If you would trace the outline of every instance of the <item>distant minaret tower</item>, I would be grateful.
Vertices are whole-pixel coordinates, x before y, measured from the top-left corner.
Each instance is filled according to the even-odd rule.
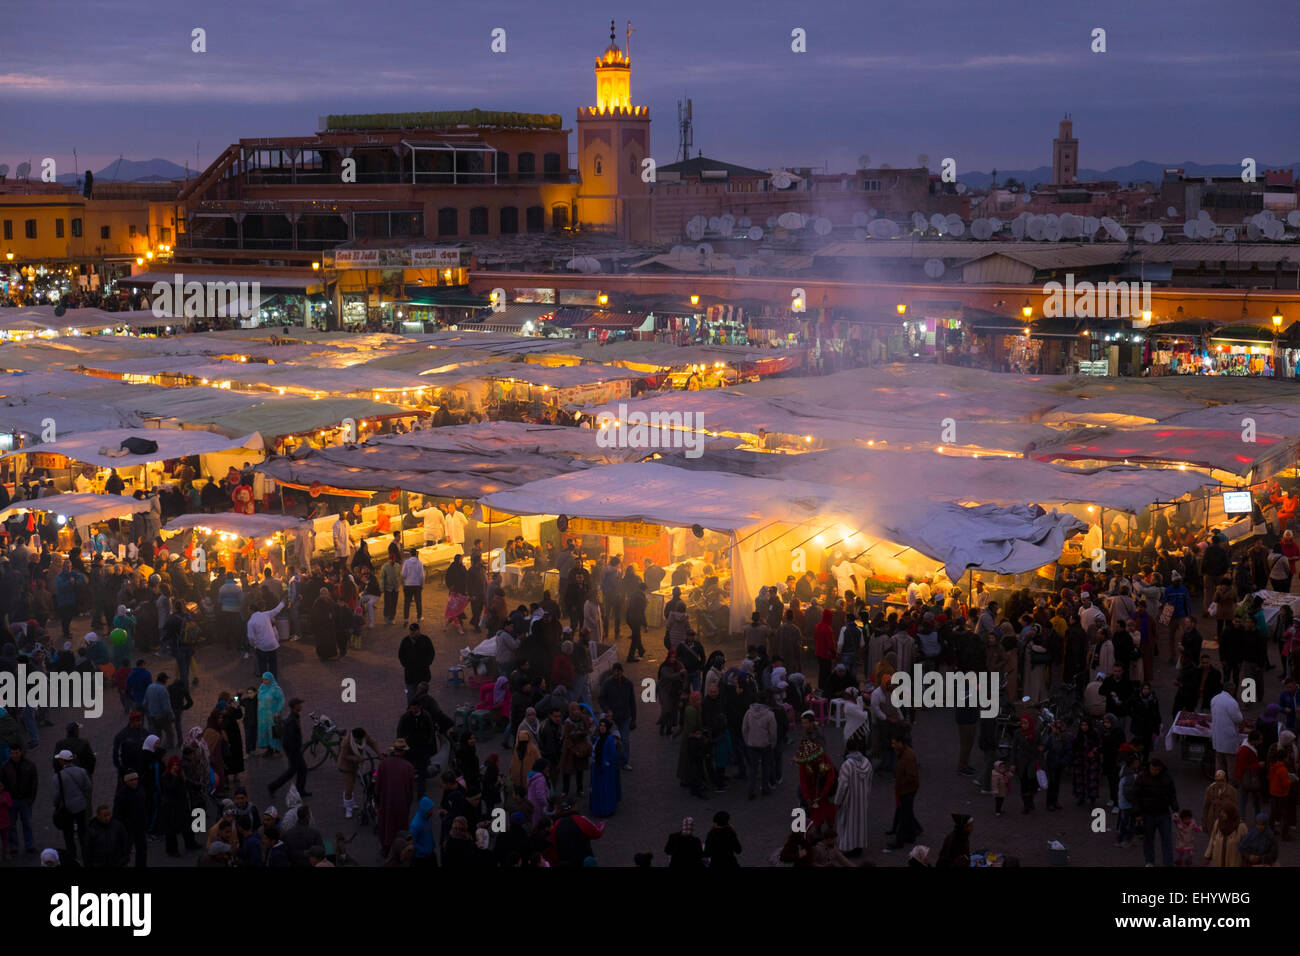
[[[650,176],[643,177],[643,162],[650,157],[650,120],[648,107],[633,105],[630,93],[631,57],[616,44],[615,21],[611,20],[609,45],[595,63],[596,105],[579,108],[577,113],[578,165],[581,181],[578,197],[578,221],[584,227],[610,231],[626,239],[644,240],[648,238],[650,223]],[[633,32],[629,22],[627,37]]]
[[[1053,183],[1060,185],[1069,184],[1076,181],[1078,170],[1078,140],[1073,137],[1071,116],[1067,114],[1060,122],[1058,136],[1053,142]]]

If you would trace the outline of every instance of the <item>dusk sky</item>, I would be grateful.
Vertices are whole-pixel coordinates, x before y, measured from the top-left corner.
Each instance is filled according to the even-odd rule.
[[[659,0],[653,4],[481,2],[454,4],[391,0],[364,3],[225,0],[221,3],[47,0],[22,7],[9,0],[0,54],[0,163],[55,157],[60,173],[71,172],[74,146],[82,169],[99,169],[115,158],[169,160],[204,165],[240,137],[312,134],[324,113],[478,108],[560,113],[572,129],[576,107],[594,102],[593,60],[607,45],[610,18],[617,20],[620,47],[629,18],[635,29],[631,44],[633,101],[651,108],[654,157],[662,164],[676,159],[676,101],[688,95],[694,100],[695,146],[714,158],[759,167],[810,165],[851,170],[864,152],[877,164],[914,165],[918,154],[957,159],[957,171],[1029,168],[1049,164],[1058,119],[1072,113],[1083,167],[1101,169],[1134,161],[1236,163],[1248,155],[1264,166],[1300,161],[1300,27],[1294,0],[1265,0],[1247,5],[1197,0],[1093,0],[1080,4],[936,1],[881,4],[842,0],[795,3],[766,0]],[[491,30],[507,30],[507,52],[489,52]],[[191,53],[191,29],[207,31],[207,53]],[[1107,53],[1089,51],[1095,27],[1106,29]],[[807,31],[807,53],[791,52],[791,30]]]

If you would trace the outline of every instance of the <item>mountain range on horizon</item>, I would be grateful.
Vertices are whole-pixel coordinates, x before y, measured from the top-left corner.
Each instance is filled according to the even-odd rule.
[[[1078,180],[1083,181],[1116,181],[1122,185],[1145,182],[1160,183],[1166,168],[1181,168],[1188,177],[1220,177],[1241,175],[1241,164],[1159,163],[1144,160],[1103,170],[1084,168],[1079,171]],[[165,159],[156,158],[144,161],[121,159],[93,172],[96,182],[163,182],[185,178],[187,168]],[[1010,178],[1031,186],[1051,184],[1052,167],[1044,165],[1029,169],[996,169],[998,183],[1005,184]],[[974,188],[987,188],[993,180],[992,172],[976,171],[962,172],[958,170],[958,181]],[[1257,176],[1262,177],[1266,169],[1300,169],[1300,162],[1285,164],[1257,163]],[[82,177],[75,173],[65,173],[56,177],[63,185],[78,186]],[[192,176],[200,171],[190,169],[188,173]]]

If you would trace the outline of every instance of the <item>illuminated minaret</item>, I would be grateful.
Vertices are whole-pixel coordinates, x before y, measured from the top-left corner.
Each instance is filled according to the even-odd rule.
[[[595,62],[596,106],[580,107],[577,114],[578,161],[581,183],[578,198],[578,222],[585,227],[612,231],[624,238],[645,239],[649,232],[649,182],[643,178],[644,162],[649,156],[649,108],[632,105],[630,93],[630,56],[616,44],[615,21],[611,21],[609,46]]]
[[[1068,114],[1059,124],[1059,135],[1053,142],[1053,184],[1063,185],[1075,182],[1078,174],[1078,140],[1073,136],[1071,119]]]

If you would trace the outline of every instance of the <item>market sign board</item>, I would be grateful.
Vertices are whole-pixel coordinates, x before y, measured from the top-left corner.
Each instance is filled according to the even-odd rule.
[[[68,468],[70,463],[67,457],[61,454],[53,453],[33,453],[30,457],[30,466],[34,468],[58,470]]]
[[[325,255],[327,268],[339,270],[361,269],[408,268],[462,268],[468,264],[468,250],[459,246],[430,246],[426,247],[343,249],[337,249]]]
[[[568,524],[567,532],[571,533],[614,536],[640,539],[657,540],[663,533],[663,525],[626,521],[612,521],[578,518],[570,518]]]

